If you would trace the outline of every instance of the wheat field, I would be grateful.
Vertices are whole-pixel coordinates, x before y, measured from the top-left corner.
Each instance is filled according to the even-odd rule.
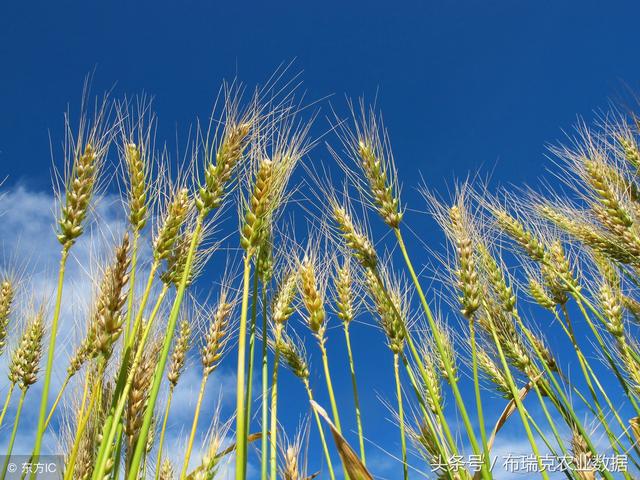
[[[59,251],[56,290],[47,296],[38,287],[38,267],[15,257],[7,244],[0,273],[1,439],[8,439],[0,479],[42,476],[34,469],[15,469],[14,457],[34,466],[46,455],[62,456],[56,479],[215,479],[373,479],[367,460],[384,452],[394,461],[393,478],[491,479],[518,472],[525,478],[636,479],[640,468],[640,348],[636,339],[640,315],[640,124],[631,113],[613,111],[595,126],[579,124],[564,143],[551,148],[558,188],[519,186],[493,191],[473,172],[447,192],[434,191],[427,180],[408,186],[394,162],[392,143],[378,109],[362,100],[346,102],[344,115],[333,113],[315,136],[324,102],[307,102],[283,75],[254,89],[235,81],[223,84],[210,119],[198,123],[176,156],[156,136],[156,118],[149,98],[119,99],[84,94],[77,122],[66,116],[62,153],[54,152],[52,187],[57,202],[49,219]],[[360,379],[363,328],[375,328],[391,374],[376,417],[362,415],[361,399],[377,395]],[[409,209],[421,211],[440,227],[442,236],[404,243],[412,228],[404,217]],[[226,398],[206,397],[207,386],[225,363],[237,371]],[[89,272],[84,305],[69,298],[69,268]],[[527,453],[517,457],[497,448],[505,431],[516,432]],[[118,231],[106,228],[100,206],[108,196],[124,221]],[[186,376],[192,385],[189,411],[176,412],[174,401]],[[373,423],[392,420],[396,438],[372,438],[367,432]],[[285,429],[278,416],[285,410],[304,417],[297,430]],[[332,374],[349,377],[349,402],[335,392]],[[421,205],[406,205],[402,188],[419,188]],[[106,255],[76,257],[78,244],[97,250],[100,242]],[[34,441],[27,452],[21,439],[27,432]],[[233,415],[222,415],[224,402],[233,404]],[[24,411],[28,399],[38,408]],[[32,417],[33,429],[20,427]]]

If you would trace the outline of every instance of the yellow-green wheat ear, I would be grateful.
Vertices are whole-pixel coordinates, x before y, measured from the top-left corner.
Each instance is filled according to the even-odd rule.
[[[65,248],[69,248],[83,232],[83,225],[95,187],[97,179],[98,154],[91,145],[87,144],[83,153],[78,156],[73,165],[73,175],[68,181],[65,194],[65,202],[58,221],[58,240]]]
[[[227,128],[225,136],[218,151],[215,154],[215,160],[209,157],[205,166],[204,177],[204,183],[200,186],[196,200],[196,206],[201,213],[205,213],[220,206],[224,197],[226,187],[232,178],[232,175],[241,159],[248,144],[249,134],[251,130],[251,123],[246,122],[235,125],[232,125]]]
[[[265,158],[260,163],[254,179],[253,188],[244,217],[240,232],[241,236],[240,243],[243,248],[251,255],[255,252],[262,242],[268,214],[270,213],[271,201],[274,179],[274,165],[272,161]]]
[[[171,386],[175,388],[184,369],[187,352],[189,351],[191,339],[191,327],[189,321],[185,319],[180,322],[178,338],[177,337],[171,357],[170,366],[167,373],[167,378]]]
[[[144,227],[147,221],[148,205],[148,196],[147,173],[148,168],[145,162],[141,148],[134,143],[128,143],[125,147],[125,160],[129,177],[129,190],[128,194],[129,198],[129,220],[134,231],[140,232]]]
[[[43,348],[42,342],[44,334],[44,312],[40,309],[26,327],[18,345],[12,355],[9,367],[9,377],[11,381],[16,383],[24,392],[37,381],[37,376],[39,371]]]
[[[321,338],[325,326],[326,314],[324,306],[324,298],[318,286],[318,280],[316,274],[316,266],[313,260],[309,258],[305,258],[300,265],[299,274],[299,286],[301,295],[308,314],[308,325],[312,332]]]
[[[10,317],[15,293],[12,283],[8,280],[4,280],[0,285],[0,356],[2,355],[6,347]]]
[[[122,332],[124,319],[122,315],[122,309],[126,301],[126,286],[128,282],[130,261],[129,252],[129,236],[127,232],[116,250],[114,262],[106,270],[101,285],[95,312],[95,352],[101,354],[107,359],[110,355],[114,344]]]
[[[173,247],[179,236],[180,229],[186,220],[190,209],[191,203],[187,189],[180,189],[171,200],[167,208],[166,214],[153,242],[153,248],[154,258],[158,261],[166,259],[170,257]]]
[[[368,138],[363,138],[359,140],[357,148],[362,169],[368,182],[371,196],[378,211],[386,224],[392,228],[398,228],[401,222],[403,214],[400,210],[400,202],[394,187],[389,178],[387,168],[388,168],[381,156],[380,148]]]

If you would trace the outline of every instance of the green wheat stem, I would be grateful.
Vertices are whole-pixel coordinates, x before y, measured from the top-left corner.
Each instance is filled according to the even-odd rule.
[[[476,337],[476,323],[474,317],[469,320],[470,338],[472,361],[472,370],[478,420],[483,448],[484,454],[484,458],[490,458],[490,454],[487,439],[483,410],[478,367]]]
[[[131,387],[133,380],[133,376],[128,374],[128,370],[124,368],[125,362],[123,359],[123,364],[120,370],[117,389],[121,392],[119,398],[114,398],[110,412],[105,421],[102,432],[102,439],[96,460],[96,466],[92,476],[92,480],[96,480],[101,479],[109,457],[111,446],[117,437],[119,446],[122,437],[116,434],[116,432],[121,424],[120,420],[123,414],[127,399],[128,393]],[[168,291],[168,286],[165,284],[159,295],[146,324],[133,360],[131,368],[132,372],[136,370],[142,359],[145,346],[151,331],[152,326],[165,296]]]
[[[56,340],[61,309],[64,280],[70,245],[62,248],[58,274],[56,299],[51,327],[49,332],[50,338],[47,353],[47,358],[44,376],[44,380],[39,409],[39,414],[33,451],[32,456],[32,461],[37,463],[40,453],[45,427],[45,421],[47,417],[48,396],[50,388],[55,352]],[[32,473],[31,478],[35,480],[35,473]]]
[[[535,345],[531,334],[528,329],[524,328],[521,320],[516,316],[522,330],[530,343],[533,347],[548,377],[551,381],[554,387],[554,391],[549,390],[550,398],[561,415],[566,419],[568,424],[576,427],[584,439],[587,443],[590,450],[594,456],[598,454],[590,438],[581,422],[574,411],[564,392],[556,379],[548,364]],[[601,474],[609,480],[613,479],[609,472],[605,471]],[[556,393],[560,398],[556,398]]]
[[[524,428],[533,453],[536,459],[542,478],[549,480],[547,472],[543,467],[538,447],[532,432],[529,421],[528,421],[525,409],[516,386],[507,361],[503,351],[501,343],[497,335],[496,329],[491,319],[489,319],[491,326],[491,333],[502,364],[504,373],[517,409],[521,417],[522,423]]]
[[[345,341],[348,355],[351,379],[354,401],[358,434],[359,442],[360,454],[363,465],[366,465],[363,430],[361,416],[361,412],[356,377],[354,361],[351,344],[349,328],[349,323],[344,321],[343,325],[344,329]]]
[[[271,395],[270,420],[270,458],[269,462],[270,468],[270,480],[277,480],[277,429],[278,425],[277,418],[278,394],[278,382],[279,360],[280,354],[278,344],[280,338],[281,326],[277,326],[276,331],[275,346],[274,363],[272,376]]]
[[[262,400],[261,404],[262,412],[261,439],[261,480],[267,480],[268,466],[267,462],[268,452],[268,447],[267,442],[268,432],[269,410],[267,400],[269,388],[268,371],[268,346],[266,334],[267,328],[267,286],[263,282],[262,287]]]
[[[6,399],[4,403],[2,411],[0,414],[0,427],[1,427],[5,416],[9,406],[13,391],[15,386],[15,382],[11,382],[9,386],[9,388],[6,395]]]
[[[158,455],[157,459],[156,464],[155,480],[159,480],[160,471],[160,467],[162,464],[162,453],[164,441],[170,410],[174,389],[173,385],[171,385],[168,394],[167,402],[165,408],[159,439],[158,450]]]
[[[318,342],[321,353],[323,367],[326,385],[329,396],[333,418],[337,431],[341,434],[341,427],[337,404],[335,397],[329,366],[327,350],[325,344],[325,339],[321,337],[318,337]],[[343,463],[344,476],[346,479],[350,478]]]
[[[186,477],[188,466],[192,451],[200,413],[208,376],[205,372],[202,379],[198,395],[193,417],[192,425],[188,441],[186,452],[184,457],[182,471],[180,477],[182,480]]]
[[[604,340],[586,311],[580,297],[576,296],[576,302],[582,314],[590,328],[600,347],[606,358],[608,363],[626,395],[630,401],[637,415],[640,415],[640,409],[624,377],[615,362]]]
[[[51,407],[48,415],[45,422],[45,430],[49,424],[62,397],[71,378],[69,375],[67,375]],[[0,424],[1,426],[1,421]]]
[[[140,234],[138,230],[134,230],[131,249],[131,261],[129,277],[129,282],[130,286],[128,294],[127,305],[127,309],[124,334],[124,345],[129,345],[129,338],[131,334],[131,325],[133,305],[135,294],[135,280],[137,263],[138,255],[137,257],[139,238]]]
[[[72,479],[75,468],[76,461],[82,437],[84,431],[93,411],[99,393],[106,362],[104,357],[100,357],[99,364],[97,370],[96,378],[91,393],[88,406],[86,411],[80,419],[76,432],[70,455],[68,456],[67,467],[64,474],[64,480],[68,480]]]
[[[458,409],[463,421],[474,454],[479,455],[480,449],[468,413],[457,384],[453,370],[446,355],[442,339],[440,337],[438,328],[421,286],[406,248],[400,228],[395,228],[394,231],[398,245],[401,251],[424,310],[431,329],[438,352],[442,360],[445,371],[450,379],[450,384]],[[489,471],[488,458],[485,458],[483,463],[482,472],[482,478],[490,480],[491,476]],[[410,336],[406,336],[410,347],[413,343]],[[449,429],[445,422],[445,431]]]
[[[561,320],[556,309],[554,309],[554,313],[555,317],[572,344],[579,362],[583,376],[587,384],[592,399],[596,407],[596,411],[594,411],[590,403],[580,395],[584,402],[593,412],[597,416],[604,427],[613,449],[617,451],[616,444],[621,445],[618,437],[614,435],[611,430],[594,388],[592,381],[594,382],[623,431],[625,435],[633,444],[635,441],[630,434],[627,427],[622,420],[617,410],[599,381],[597,376],[578,345],[571,324],[570,318],[567,309],[563,306],[562,310],[565,318],[566,324]]]
[[[428,408],[418,386],[414,373],[411,368],[406,357],[406,355],[402,354],[402,361],[415,394],[418,400],[423,416],[432,435],[437,438],[436,444],[439,451],[440,457],[441,460],[447,463],[449,473],[455,471],[450,462],[451,456],[447,450],[446,440],[443,436],[442,432],[438,430],[428,410]]]
[[[327,462],[327,466],[331,480],[335,480],[335,475],[328,447],[321,420],[316,410],[312,408],[319,433],[325,456]],[[308,379],[304,379],[304,385],[310,402],[314,402],[313,392],[310,386]]]
[[[548,409],[537,382],[533,382],[533,387],[535,391],[540,404],[548,424],[552,431],[557,443],[561,450],[564,455],[568,455],[568,452],[564,444],[564,442],[556,427],[555,422]],[[536,430],[539,430],[536,425]]]
[[[246,419],[244,410],[245,394],[245,375],[247,323],[250,278],[251,274],[251,257],[245,253],[244,263],[243,284],[243,290],[240,321],[238,337],[237,385],[236,394],[237,395],[236,404],[236,470],[235,474],[236,480],[245,480],[246,476],[246,455],[247,433]],[[128,480],[137,480],[133,478]]]
[[[14,422],[13,427],[8,446],[5,460],[2,472],[1,480],[5,479],[7,471],[13,448],[15,441],[20,418],[27,390],[23,389],[21,394],[17,408],[16,415]]]
[[[432,385],[428,380],[428,376],[417,349],[406,326],[404,327],[407,345],[408,345],[412,356],[424,381],[424,384],[427,388],[429,394],[432,398],[436,398],[437,396]],[[434,402],[434,404],[439,422],[443,428],[446,439],[452,452],[457,452],[457,447],[450,428],[443,412],[442,407],[438,402]],[[375,276],[378,283],[388,297],[384,288],[384,284],[378,272],[374,271]],[[449,369],[453,374],[453,370],[450,365]],[[443,363],[446,361],[443,355]],[[396,315],[401,313],[396,311]],[[443,348],[440,352],[444,352]],[[455,378],[453,375],[451,378]]]
[[[251,299],[252,299],[251,312],[249,339],[249,351],[248,368],[246,384],[245,413],[245,424],[248,429],[251,421],[252,399],[252,392],[255,355],[256,332],[258,292],[259,282],[258,284],[259,276],[256,269],[253,276]],[[247,455],[248,451],[245,451],[245,455]]]
[[[186,260],[184,270],[170,313],[166,328],[166,332],[160,356],[157,363],[152,385],[140,433],[139,438],[147,438],[153,418],[154,408],[157,400],[173,337],[175,332],[175,328],[184,295],[191,272],[196,248],[201,234],[206,213],[201,212],[198,216]],[[145,442],[138,442],[133,457],[130,470],[128,474],[128,480],[137,480],[139,467],[146,447]]]
[[[393,360],[394,368],[394,376],[395,380],[398,409],[398,416],[400,427],[401,445],[402,457],[401,457],[403,468],[403,476],[404,480],[408,480],[408,470],[407,457],[406,440],[404,418],[402,391],[399,373],[399,354],[394,352]]]
[[[121,442],[123,428],[124,428],[123,422],[119,422],[116,433],[116,437],[119,440],[116,447],[113,457],[115,460],[111,475],[111,480],[118,480],[120,472],[120,464],[123,456],[121,455],[122,445],[122,440]]]
[[[341,432],[341,426],[339,416],[338,409],[332,382],[329,365],[328,358],[328,353],[326,348],[324,339],[320,338],[319,337],[318,341],[321,352],[323,366],[328,394],[329,394],[330,402],[334,421],[336,425],[336,428],[340,434]]]

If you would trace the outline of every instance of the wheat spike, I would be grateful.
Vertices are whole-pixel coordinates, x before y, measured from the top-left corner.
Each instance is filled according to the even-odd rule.
[[[274,163],[269,158],[264,158],[259,164],[254,180],[248,207],[245,212],[242,225],[240,229],[241,238],[240,243],[243,248],[252,255],[260,245],[264,239],[264,231],[270,211],[272,207],[271,203],[275,181]]]
[[[43,345],[42,344],[44,333],[44,312],[41,308],[34,316],[27,325],[22,335],[18,344],[11,357],[9,368],[9,379],[11,383],[17,384],[24,392],[37,381],[37,376],[39,371]]]
[[[228,332],[230,315],[233,305],[227,301],[226,294],[227,293],[223,292],[218,303],[205,338],[205,344],[201,352],[201,359],[205,376],[207,376],[216,369],[223,355],[227,343],[229,339]]]
[[[159,480],[174,480],[175,477],[173,465],[169,459],[164,459],[160,468],[161,468],[159,476]]]
[[[191,203],[187,189],[180,189],[175,194],[168,206],[160,227],[153,241],[154,258],[158,261],[169,258],[171,254],[172,249],[178,238],[180,229],[186,220],[188,215]]]
[[[9,323],[12,307],[14,296],[14,289],[12,283],[8,280],[4,280],[0,285],[0,357],[5,349],[7,340]]]
[[[58,224],[59,228],[57,238],[64,247],[68,249],[83,232],[83,225],[97,181],[99,158],[99,152],[95,150],[91,144],[87,144],[82,153],[76,156],[73,165],[72,175],[66,186],[65,204],[62,208]]]
[[[110,356],[112,347],[122,331],[123,318],[121,311],[127,297],[125,289],[128,281],[130,260],[129,255],[129,237],[127,232],[123,238],[121,245],[116,249],[114,263],[107,268],[103,277],[94,313],[95,318],[92,333],[95,337],[95,354],[100,353],[106,357]]]
[[[189,321],[185,319],[180,322],[179,333],[172,352],[170,364],[167,374],[167,378],[172,388],[175,388],[184,369],[186,356],[190,346],[191,338],[191,327]]]
[[[349,212],[343,207],[339,205],[336,201],[332,200],[331,203],[333,217],[347,246],[351,249],[354,255],[365,268],[375,269],[377,265],[377,256],[373,245],[367,236],[361,232],[356,227]]]
[[[144,227],[147,221],[148,205],[148,186],[147,182],[148,172],[148,168],[142,148],[134,143],[127,143],[124,148],[124,156],[129,178],[128,194],[129,210],[129,221],[134,231],[140,232]]]
[[[224,197],[226,187],[243,156],[251,128],[251,123],[245,122],[236,124],[232,122],[225,127],[224,137],[215,155],[215,162],[211,159],[207,160],[204,173],[205,183],[200,186],[195,202],[199,212],[207,212],[220,206]]]
[[[326,315],[324,304],[323,292],[319,286],[316,270],[317,268],[315,259],[309,256],[305,256],[300,265],[298,273],[299,283],[299,290],[308,314],[307,323],[312,332],[319,338],[324,338]]]
[[[350,324],[354,317],[354,303],[353,280],[350,260],[347,256],[340,265],[336,266],[336,273],[334,281],[336,296],[335,300],[337,313],[338,318],[347,326]]]

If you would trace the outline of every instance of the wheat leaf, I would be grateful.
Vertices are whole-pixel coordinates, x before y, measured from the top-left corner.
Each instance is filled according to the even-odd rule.
[[[314,410],[322,417],[329,427],[331,431],[337,449],[342,462],[348,475],[351,480],[374,480],[373,477],[362,463],[358,456],[345,439],[336,428],[324,409],[318,404],[311,399],[311,404]]]

